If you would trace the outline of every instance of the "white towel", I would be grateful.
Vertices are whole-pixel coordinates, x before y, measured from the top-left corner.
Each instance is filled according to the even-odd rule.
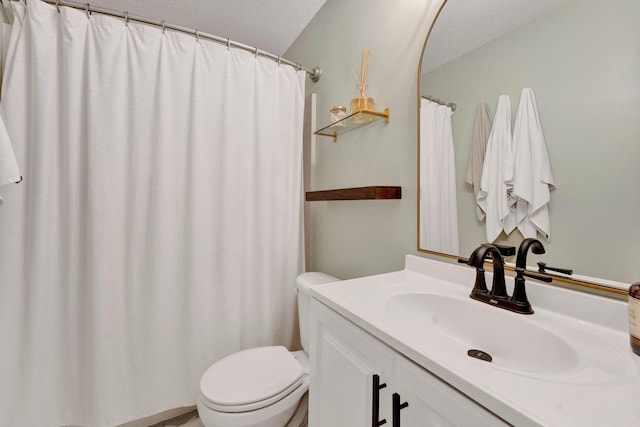
[[[475,200],[480,190],[480,184],[487,144],[492,125],[492,121],[490,115],[489,108],[486,102],[482,102],[477,108],[475,118],[471,146],[471,151],[469,157],[467,169],[465,176],[465,181],[473,186]],[[479,221],[484,220],[485,214],[480,205],[476,203],[476,213]]]
[[[4,117],[0,108],[0,186],[21,181],[21,176],[12,145],[4,121]],[[0,206],[3,202],[2,196],[0,197]]]
[[[508,234],[515,229],[515,217],[510,208],[516,201],[510,197],[510,187],[506,184],[512,180],[513,170],[511,123],[511,109],[509,97],[505,95],[500,95],[487,146],[481,180],[480,190],[476,199],[478,204],[486,214],[486,236],[489,243],[495,241],[503,230]]]
[[[521,98],[514,126],[513,145],[514,165],[513,188],[512,195],[517,198],[515,211],[516,215],[517,227],[524,237],[536,237],[538,231],[550,241],[550,224],[548,210],[548,204],[550,200],[550,191],[555,185],[535,98],[533,91],[529,88],[524,88],[521,93]]]

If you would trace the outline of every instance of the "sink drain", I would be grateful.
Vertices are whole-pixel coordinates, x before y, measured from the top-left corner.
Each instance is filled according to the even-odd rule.
[[[471,357],[475,358],[488,362],[492,362],[492,356],[489,354],[481,350],[475,349],[471,349],[466,353]]]

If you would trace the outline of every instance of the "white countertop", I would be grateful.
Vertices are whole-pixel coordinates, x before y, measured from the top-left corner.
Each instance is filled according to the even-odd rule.
[[[467,298],[475,281],[475,269],[408,255],[404,270],[390,273],[343,281],[312,287],[311,291],[314,297],[465,394],[511,424],[518,426],[617,426],[640,426],[640,358],[631,351],[627,329],[627,306],[625,302],[560,288],[527,280],[527,294],[535,311],[533,315],[516,314]],[[536,328],[555,335],[574,350],[576,363],[565,369],[549,372],[518,370],[472,358],[459,351],[455,342],[416,323],[407,326],[406,319],[397,319],[386,310],[384,302],[389,295],[421,292],[463,299],[463,308],[471,300],[475,312],[500,310],[500,323],[519,324],[532,321]],[[490,327],[499,335],[502,325],[494,324]],[[507,285],[510,294],[513,280],[507,277]],[[491,285],[491,273],[486,273],[487,285]]]

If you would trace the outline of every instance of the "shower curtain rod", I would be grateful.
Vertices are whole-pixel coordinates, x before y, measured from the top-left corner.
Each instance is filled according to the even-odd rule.
[[[158,27],[163,29],[163,31],[167,29],[188,34],[196,37],[213,41],[227,46],[245,50],[272,60],[280,64],[282,63],[293,67],[299,70],[304,70],[313,82],[319,81],[322,73],[321,68],[316,66],[312,69],[308,69],[300,64],[287,60],[279,56],[261,50],[257,48],[233,41],[228,38],[224,38],[209,34],[200,32],[196,28],[195,30],[175,25],[165,23],[165,21],[155,21],[147,18],[129,14],[128,12],[120,12],[115,10],[104,8],[94,7],[87,3],[82,3],[65,0],[41,0],[57,7],[64,6],[82,10],[86,12],[88,16],[92,13],[97,13],[123,19],[128,23],[129,21],[141,23]],[[13,1],[22,1],[26,4],[28,0],[10,0]],[[1,0],[4,4],[4,0]]]
[[[456,110],[457,106],[455,103],[451,102],[448,103],[437,98],[435,98],[431,96],[424,96],[423,94],[422,98],[426,99],[441,105],[447,106],[451,108],[452,112]]]

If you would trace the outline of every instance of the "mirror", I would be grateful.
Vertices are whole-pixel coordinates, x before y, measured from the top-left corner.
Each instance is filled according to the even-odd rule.
[[[453,183],[446,192],[441,186],[448,180],[442,175],[426,179],[435,169],[424,156],[427,150],[420,148],[418,237],[419,251],[466,258],[478,245],[487,241],[486,221],[478,220],[474,190],[465,180],[477,106],[486,101],[493,120],[499,95],[508,95],[511,103],[511,125],[513,129],[523,87],[534,91],[555,185],[548,204],[550,239],[537,235],[546,248],[546,254],[529,256],[528,265],[543,261],[552,266],[571,268],[578,283],[591,280],[581,276],[611,280],[628,284],[640,280],[640,141],[640,3],[636,0],[536,0],[447,0],[427,40],[420,71],[419,96],[430,96],[458,107],[450,114],[455,168]],[[426,236],[437,236],[442,227],[431,229],[428,223],[439,215],[424,203],[424,191],[435,184],[453,200],[458,215],[452,230],[457,232],[457,247],[434,246]],[[517,246],[523,237],[517,229],[507,236],[504,232],[492,243]],[[418,125],[421,139],[431,131]],[[453,213],[446,212],[445,219],[455,218]]]

